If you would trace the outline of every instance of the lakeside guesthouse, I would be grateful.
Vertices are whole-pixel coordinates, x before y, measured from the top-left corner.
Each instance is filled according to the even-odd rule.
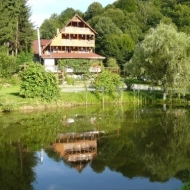
[[[60,59],[81,59],[96,60],[100,61],[106,58],[102,56],[95,53],[95,37],[98,33],[92,28],[81,18],[77,15],[75,15],[65,26],[62,30],[57,29],[57,33],[54,37],[54,38],[50,40],[44,39],[40,39],[39,34],[39,28],[38,31],[38,40],[33,41],[33,49],[34,55],[40,59],[40,61],[45,67],[47,71],[57,72],[58,70],[57,66],[59,58]],[[98,71],[93,71],[93,68],[90,68],[92,73],[93,72],[97,72]],[[95,68],[98,69],[100,72],[100,68]]]

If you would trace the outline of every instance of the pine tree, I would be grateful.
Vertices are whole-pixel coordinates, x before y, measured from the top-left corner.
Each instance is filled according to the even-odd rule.
[[[1,13],[0,22],[1,27],[0,34],[0,46],[6,46],[8,49],[7,53],[9,54],[13,54],[17,55],[20,51],[25,51],[29,52],[31,47],[32,41],[33,28],[32,24],[29,19],[30,19],[30,8],[27,4],[27,0],[0,0],[0,9]]]
[[[21,5],[18,28],[19,33],[19,37],[18,42],[19,42],[18,47],[19,51],[29,52],[31,51],[31,47],[33,39],[34,30],[33,29],[33,25],[30,21],[30,15],[31,17],[30,8],[27,4],[27,1],[29,0],[19,0],[21,1]]]

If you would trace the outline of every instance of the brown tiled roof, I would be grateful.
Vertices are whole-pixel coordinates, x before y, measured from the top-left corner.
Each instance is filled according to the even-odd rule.
[[[94,53],[52,53],[48,55],[46,54],[42,54],[41,58],[42,57],[44,59],[52,58],[63,59],[105,59],[105,57],[99,55]]]
[[[38,41],[39,40],[34,40],[32,45],[32,49],[34,54],[39,54]],[[52,40],[42,39],[40,41],[41,45],[41,49],[44,45],[45,47],[48,43],[49,45],[49,42]]]

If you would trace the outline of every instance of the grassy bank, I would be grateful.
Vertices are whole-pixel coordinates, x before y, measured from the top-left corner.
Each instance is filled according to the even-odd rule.
[[[58,100],[50,102],[45,102],[38,98],[24,98],[19,95],[19,86],[17,85],[18,86],[1,87],[0,92],[0,111],[8,111],[21,110],[38,109],[42,109],[60,107],[85,105],[98,104],[115,104],[128,103],[132,104],[134,103],[136,104],[147,103],[147,98],[143,95],[138,93],[134,93],[130,91],[124,91],[114,97],[105,95],[102,93],[96,94],[98,93],[92,92],[63,92],[62,91],[61,96]]]

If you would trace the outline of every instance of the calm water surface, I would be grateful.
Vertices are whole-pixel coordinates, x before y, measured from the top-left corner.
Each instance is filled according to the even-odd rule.
[[[188,178],[187,172],[190,168],[190,111],[183,108],[167,108],[163,110],[162,107],[141,107],[127,108],[127,106],[117,106],[113,107],[85,107],[73,108],[65,110],[55,110],[43,112],[19,113],[2,113],[0,116],[0,178],[0,189],[5,190],[33,190],[76,190],[80,189],[87,190],[165,190],[177,190],[184,185]]]

